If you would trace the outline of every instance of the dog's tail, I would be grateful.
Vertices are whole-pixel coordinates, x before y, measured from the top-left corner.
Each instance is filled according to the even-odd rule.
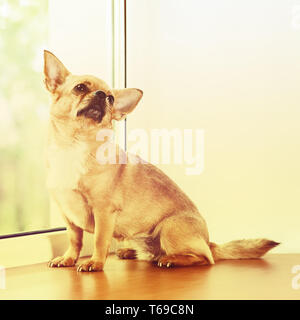
[[[259,258],[273,248],[280,244],[280,243],[266,239],[250,239],[246,240],[237,240],[233,241],[220,245],[214,243],[210,243],[209,246],[213,257],[215,261],[229,259],[248,259]]]

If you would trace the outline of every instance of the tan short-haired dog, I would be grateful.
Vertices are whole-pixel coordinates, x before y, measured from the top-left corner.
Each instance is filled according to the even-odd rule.
[[[125,240],[131,245],[116,252],[120,258],[129,258],[142,257],[141,253],[150,260],[156,261],[159,267],[182,266],[212,264],[221,259],[243,259],[260,257],[279,243],[273,241],[261,239],[233,241],[223,245],[217,245],[210,242],[206,223],[192,202],[175,183],[156,167],[147,163],[129,164],[99,164],[96,158],[96,153],[101,143],[95,139],[99,129],[113,129],[112,120],[121,120],[136,107],[143,94],[140,89],[128,89],[118,90],[112,89],[103,81],[95,77],[87,75],[78,76],[71,74],[51,52],[45,50],[44,57],[45,84],[52,96],[52,104],[50,114],[47,163],[48,177],[47,181],[51,196],[58,205],[66,221],[70,244],[65,254],[52,260],[49,264],[50,267],[65,267],[74,266],[79,256],[82,245],[83,230],[94,233],[94,249],[92,257],[78,267],[78,271],[99,271],[103,269],[112,239]],[[117,155],[127,156],[117,147]]]

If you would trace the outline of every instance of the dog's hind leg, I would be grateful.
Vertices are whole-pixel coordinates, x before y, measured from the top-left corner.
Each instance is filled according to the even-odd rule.
[[[124,239],[122,240],[118,240],[117,245],[117,247],[115,251],[116,255],[121,259],[136,259],[137,257],[137,253],[135,249],[133,249],[132,243],[128,239]]]
[[[128,248],[121,248],[116,251],[117,256],[121,259],[136,259],[136,250]]]
[[[201,265],[206,264],[214,264],[214,260],[208,244],[208,235],[205,222],[200,215],[193,214],[191,215],[175,215],[165,219],[160,224],[157,229],[159,233],[161,250],[160,256],[158,259],[158,266],[161,267]]]

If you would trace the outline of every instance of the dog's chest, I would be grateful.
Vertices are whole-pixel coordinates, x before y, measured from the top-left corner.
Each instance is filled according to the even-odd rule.
[[[48,167],[47,184],[48,188],[57,188],[72,189],[76,189],[81,176],[86,173],[86,162],[89,154],[86,145],[83,143],[75,143],[67,147],[63,147],[53,144],[48,147],[47,153]]]

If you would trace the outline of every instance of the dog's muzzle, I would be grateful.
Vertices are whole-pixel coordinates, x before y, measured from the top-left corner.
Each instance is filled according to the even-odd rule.
[[[94,96],[86,107],[82,109],[77,112],[77,116],[84,116],[84,117],[92,119],[97,122],[100,123],[105,114],[106,104],[106,95],[105,93],[101,91],[97,91]]]

